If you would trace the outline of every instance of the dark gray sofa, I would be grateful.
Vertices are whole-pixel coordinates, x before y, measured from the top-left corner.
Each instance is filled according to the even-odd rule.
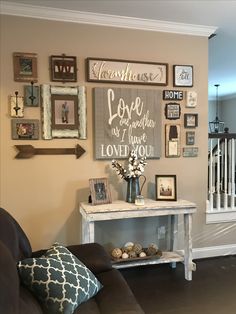
[[[5,210],[0,207],[0,313],[9,314],[42,314],[43,312],[40,304],[34,296],[25,287],[21,285],[17,270],[16,264],[20,260],[31,257],[40,257],[46,250],[32,252],[30,242],[22,229],[13,217]],[[103,288],[92,298],[88,301],[83,303],[75,310],[74,314],[97,314],[101,313],[108,314],[144,314],[144,313],[126,282],[119,271],[113,268],[110,262],[110,258],[102,246],[96,243],[68,246],[67,248],[91,270],[102,284]]]

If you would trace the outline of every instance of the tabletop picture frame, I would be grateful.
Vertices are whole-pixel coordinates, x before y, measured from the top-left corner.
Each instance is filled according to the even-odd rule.
[[[174,87],[193,87],[193,66],[191,65],[174,65],[173,68],[173,83]]]
[[[37,82],[38,78],[37,77],[37,54],[35,53],[26,53],[16,52],[14,53],[13,54],[13,61],[14,77],[14,81],[23,82],[29,82],[34,81],[32,82]]]
[[[176,201],[177,199],[176,179],[176,175],[155,175],[156,193],[156,200],[159,201]]]
[[[92,178],[88,180],[90,181],[89,182],[91,197],[92,205],[96,205],[105,204],[111,203],[111,196],[107,178]]]

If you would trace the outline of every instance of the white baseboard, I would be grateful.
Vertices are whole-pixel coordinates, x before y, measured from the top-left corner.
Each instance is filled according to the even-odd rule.
[[[209,247],[197,248],[193,248],[193,259],[197,259],[206,258],[223,256],[232,255],[236,255],[236,244],[231,244],[227,245],[215,246]],[[183,254],[183,250],[181,253]]]

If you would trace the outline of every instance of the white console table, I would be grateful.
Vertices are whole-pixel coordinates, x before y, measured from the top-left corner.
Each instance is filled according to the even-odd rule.
[[[185,200],[169,201],[156,201],[149,199],[145,199],[145,205],[139,206],[135,205],[135,204],[117,200],[109,204],[98,205],[94,206],[87,203],[80,203],[80,212],[82,216],[82,243],[88,243],[95,242],[95,238],[94,225],[96,221],[107,221],[111,220],[148,217],[170,216],[171,220],[171,225],[169,237],[170,241],[170,251],[164,252],[160,259],[155,259],[135,261],[120,263],[112,265],[117,268],[123,268],[142,265],[153,264],[170,263],[183,262],[185,269],[185,278],[188,280],[192,280],[192,272],[196,267],[192,260],[192,214],[196,212],[196,204]],[[176,222],[175,218],[179,215],[184,215],[184,255],[181,255],[173,251],[176,231]]]

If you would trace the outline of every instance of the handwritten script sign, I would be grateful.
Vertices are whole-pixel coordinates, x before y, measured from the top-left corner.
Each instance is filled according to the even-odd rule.
[[[94,115],[95,127],[94,131],[95,145],[95,159],[125,159],[129,155],[129,151],[133,149],[136,151],[139,157],[156,158],[160,158],[161,152],[161,100],[162,92],[155,90],[129,89],[120,88],[94,88]]]
[[[106,82],[110,82],[117,83],[156,85],[168,85],[168,65],[165,63],[140,62],[121,60],[103,59],[95,58],[87,58],[87,81]]]

